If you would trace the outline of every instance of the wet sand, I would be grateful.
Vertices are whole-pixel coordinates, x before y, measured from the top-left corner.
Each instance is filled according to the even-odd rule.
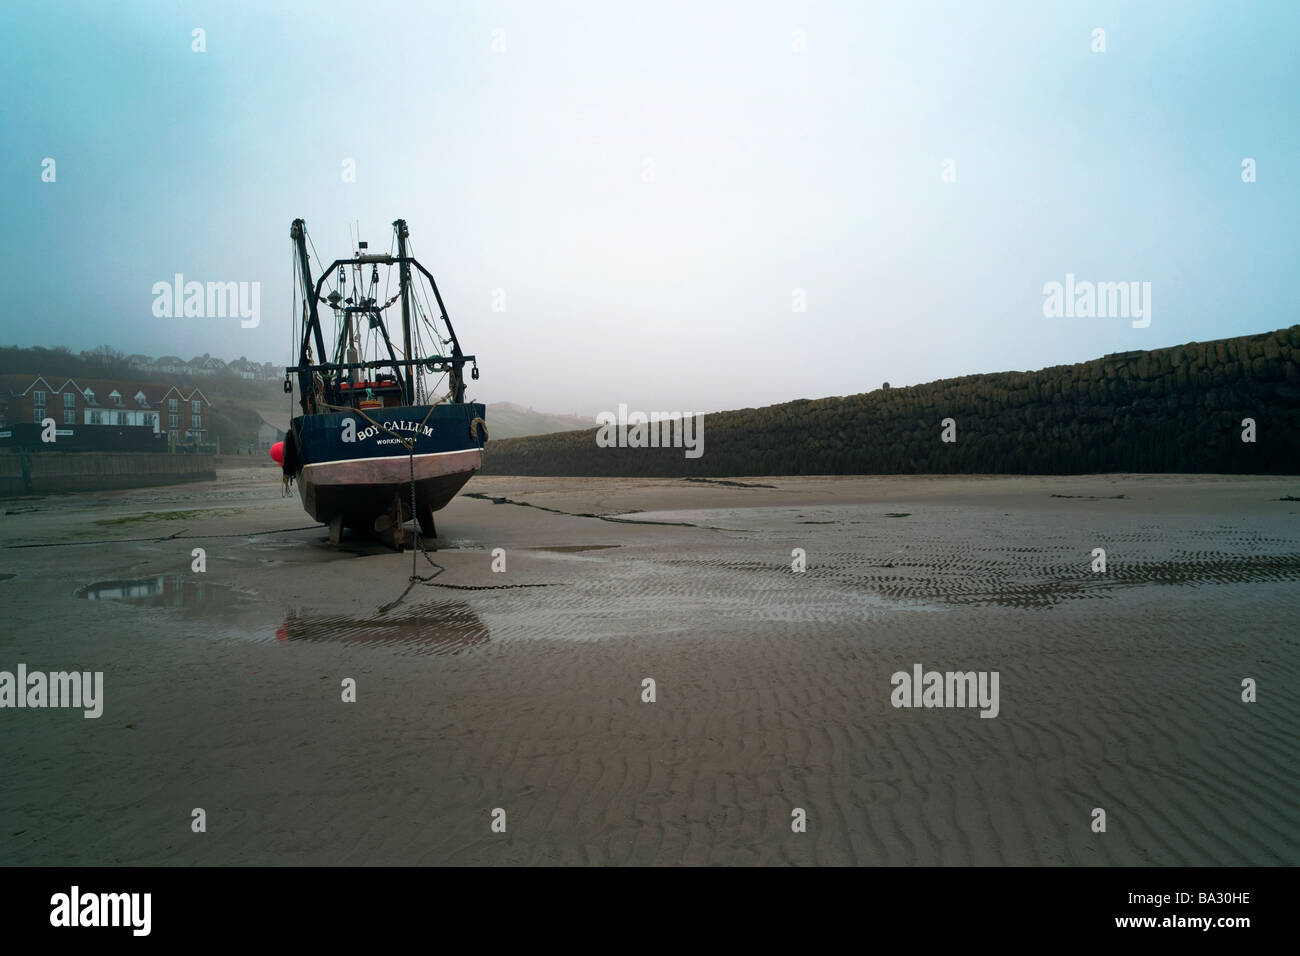
[[[0,709],[0,864],[1300,864],[1300,633],[1300,504],[1298,479],[1212,476],[745,478],[733,484],[665,480],[478,478],[438,517],[439,551],[416,557],[416,573],[437,576],[408,588],[413,558],[355,538],[334,550],[269,468],[240,468],[201,485],[0,501],[0,670],[103,670],[106,704],[97,721],[70,710]],[[927,669],[1000,672],[1000,712],[892,707],[890,674]],[[1242,703],[1241,680],[1258,681],[1258,702]],[[1106,548],[1107,573],[1089,570],[1095,547]],[[807,572],[791,572],[793,548],[807,551]],[[192,809],[206,811],[207,832],[191,832]],[[356,703],[341,701],[342,679],[356,680]],[[791,832],[793,809],[806,811],[807,832]],[[491,831],[493,809],[506,811],[506,833]],[[193,548],[205,549],[206,572],[192,572]],[[655,680],[656,702],[642,702],[642,679]],[[1107,811],[1106,833],[1091,830],[1096,807]],[[492,572],[494,548],[505,549],[506,572]]]

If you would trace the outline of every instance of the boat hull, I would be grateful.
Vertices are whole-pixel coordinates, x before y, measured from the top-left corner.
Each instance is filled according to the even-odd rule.
[[[346,527],[363,527],[372,524],[375,517],[392,510],[395,500],[409,513],[412,497],[412,471],[414,475],[415,514],[442,509],[482,466],[482,450],[473,450],[418,455],[388,462],[360,461],[325,462],[307,466],[299,473],[298,486],[304,509],[317,520],[327,524],[340,514]]]
[[[483,465],[484,405],[468,403],[460,405],[416,406],[366,410],[366,415],[342,412],[297,417],[291,422],[291,441],[286,441],[284,470],[296,479],[304,509],[316,520],[329,524],[339,518],[348,527],[371,528],[378,515],[393,514],[396,505],[410,518],[413,486],[416,517],[442,509]]]

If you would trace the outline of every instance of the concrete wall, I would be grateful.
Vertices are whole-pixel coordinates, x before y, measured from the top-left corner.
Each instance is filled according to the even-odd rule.
[[[215,456],[144,453],[63,452],[59,453],[0,451],[0,497],[75,491],[93,491],[175,484],[194,481],[215,480]]]

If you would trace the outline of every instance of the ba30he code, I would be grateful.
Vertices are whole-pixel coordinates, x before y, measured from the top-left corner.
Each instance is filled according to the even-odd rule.
[[[1199,905],[1216,904],[1249,904],[1249,892],[1200,892],[1195,894],[1184,892],[1178,892],[1171,894],[1152,894],[1130,893],[1128,903],[1133,904],[1153,905],[1158,908],[1168,903],[1187,904],[1194,902]]]

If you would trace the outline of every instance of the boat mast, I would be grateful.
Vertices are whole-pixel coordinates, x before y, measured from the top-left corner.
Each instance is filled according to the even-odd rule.
[[[313,284],[304,219],[295,219],[290,227],[304,299],[303,327],[297,366],[286,368],[286,376],[297,372],[302,413],[309,415],[326,410],[317,406],[317,376],[320,375],[321,404],[328,407],[351,403],[343,401],[345,391],[356,397],[357,371],[392,367],[396,384],[402,388],[404,404],[412,405],[418,400],[416,375],[424,370],[450,373],[450,402],[461,405],[465,400],[464,365],[473,363],[473,378],[478,378],[476,357],[463,353],[434,277],[425,266],[408,255],[407,239],[409,235],[405,219],[393,221],[399,255],[358,252],[353,258],[334,260]],[[362,298],[360,278],[349,300],[336,290],[323,299],[322,290],[337,268],[344,278],[348,266],[399,264],[402,311],[404,358],[399,360],[382,314],[392,300],[378,308],[374,298]],[[414,356],[412,340],[412,265],[427,279],[447,330],[452,355]],[[353,314],[367,316],[371,328],[379,331],[388,352],[388,360],[362,361],[349,350],[354,323]],[[344,316],[335,355],[327,354],[317,305],[324,300]],[[341,382],[344,377],[354,388],[345,390]],[[372,284],[377,283],[377,274],[372,277]]]
[[[410,277],[410,268],[407,256],[406,240],[409,234],[406,221],[398,218],[393,224],[396,236],[400,269],[400,284],[402,312],[403,341],[406,370],[406,387],[407,393],[406,404],[413,405],[416,401],[414,373],[411,360],[412,350],[412,342],[410,324],[410,301],[409,297]]]
[[[292,221],[290,235],[297,253],[306,314],[304,320],[298,366],[300,401],[304,414],[312,414],[314,390],[308,354],[311,340],[314,336],[319,362],[328,361],[317,309],[317,291],[313,285],[306,243],[305,221],[299,218]],[[325,400],[330,401],[327,383]]]

